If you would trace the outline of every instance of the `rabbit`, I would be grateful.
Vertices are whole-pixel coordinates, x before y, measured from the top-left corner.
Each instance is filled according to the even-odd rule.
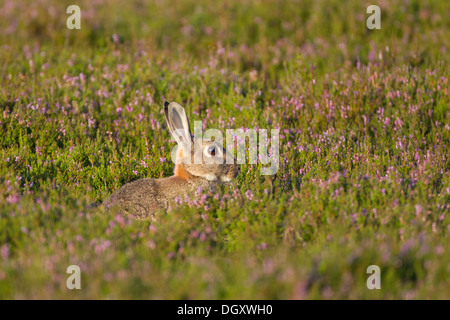
[[[123,211],[138,219],[148,219],[153,220],[156,210],[167,209],[177,196],[183,199],[185,195],[193,194],[199,188],[214,191],[219,184],[227,183],[236,178],[239,172],[239,167],[235,158],[221,145],[217,142],[194,137],[191,133],[188,118],[183,107],[174,101],[170,103],[166,101],[163,106],[167,125],[171,134],[178,144],[174,172],[173,176],[159,179],[147,178],[138,180],[124,185],[113,193],[104,203],[108,207],[116,205]],[[205,163],[207,157],[223,157],[223,163],[210,162]],[[195,156],[201,156],[201,162],[193,160]],[[231,157],[232,161],[226,161],[226,156]],[[190,145],[191,150],[184,152]]]

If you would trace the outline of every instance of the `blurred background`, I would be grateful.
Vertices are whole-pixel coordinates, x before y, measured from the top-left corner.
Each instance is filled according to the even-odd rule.
[[[66,25],[66,8],[76,2],[43,0],[29,1],[14,1],[2,0],[0,16],[0,32],[3,63],[13,58],[11,51],[18,46],[28,46],[31,51],[46,48],[60,49],[60,55],[54,57],[64,59],[69,51],[88,55],[97,50],[113,50],[121,47],[130,55],[155,55],[175,61],[182,56],[194,64],[216,57],[220,58],[218,63],[233,65],[241,71],[254,69],[271,77],[277,77],[277,73],[283,72],[286,63],[301,58],[305,63],[316,66],[318,72],[325,72],[359,61],[363,63],[377,59],[379,52],[388,47],[394,63],[408,63],[414,66],[437,61],[438,56],[446,56],[449,38],[448,1],[421,1],[409,0],[379,1],[375,4],[381,8],[381,30],[370,30],[366,29],[367,7],[373,3],[369,1],[267,1],[263,0],[225,1],[124,1],[110,0],[76,1],[81,10],[82,30],[67,30]]]

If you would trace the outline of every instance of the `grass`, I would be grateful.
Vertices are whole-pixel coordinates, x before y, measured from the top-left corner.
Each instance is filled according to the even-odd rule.
[[[203,0],[177,2],[111,1],[77,1],[81,9],[81,30],[67,30],[65,11],[72,1],[4,1],[0,2],[0,270],[0,299],[71,299],[90,298],[187,299],[450,299],[449,209],[450,197],[449,164],[449,54],[450,24],[445,13],[450,11],[449,1],[380,1],[382,30],[366,29],[366,9],[372,1],[227,1],[219,3]],[[170,176],[173,168],[169,153],[173,146],[161,111],[164,100],[177,101],[186,107],[191,122],[201,119],[207,128],[280,128],[280,168],[276,176],[260,176],[260,165],[244,165],[233,186],[225,186],[216,194],[199,194],[164,213],[153,222],[132,220],[114,211],[87,207],[93,201],[101,201],[123,184],[141,178]],[[73,264],[79,265],[82,273],[81,290],[66,289],[66,268]],[[380,266],[382,290],[367,290],[367,266]]]

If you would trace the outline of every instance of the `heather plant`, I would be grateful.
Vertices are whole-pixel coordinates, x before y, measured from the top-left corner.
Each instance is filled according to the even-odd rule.
[[[16,298],[263,299],[450,299],[449,208],[450,198],[449,159],[449,73],[450,5],[449,1],[380,1],[381,29],[366,29],[368,1],[185,1],[80,1],[81,29],[66,29],[68,1],[45,0],[0,2],[0,274],[0,299]],[[212,192],[199,188],[192,196],[176,198],[176,204],[161,212],[154,221],[136,220],[118,211],[95,206],[125,184],[145,177],[160,178],[172,175],[171,151],[174,144],[164,122],[163,101],[177,101],[185,107],[191,122],[201,121],[203,128],[232,129],[279,130],[278,172],[274,175],[261,175],[265,163],[250,163],[251,149],[236,179]],[[81,271],[81,290],[66,288],[67,266],[78,265]],[[366,285],[368,266],[377,264],[381,271],[381,289],[369,290]]]

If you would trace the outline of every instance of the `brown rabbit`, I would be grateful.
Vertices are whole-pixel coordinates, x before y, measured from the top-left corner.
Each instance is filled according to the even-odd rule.
[[[120,209],[139,219],[153,218],[156,210],[167,208],[177,196],[184,200],[184,195],[191,194],[200,187],[204,190],[214,190],[218,184],[229,182],[238,175],[239,168],[233,156],[221,145],[214,141],[192,137],[187,116],[183,107],[175,102],[164,102],[164,109],[166,121],[169,129],[179,146],[176,153],[176,163],[173,176],[161,179],[145,178],[126,184],[113,193],[104,203],[108,207],[118,205]],[[205,162],[206,157],[223,157],[223,163],[218,163],[209,161]],[[226,163],[226,156],[233,158],[232,164]],[[201,163],[193,159],[201,159]],[[187,149],[190,152],[182,152]]]

